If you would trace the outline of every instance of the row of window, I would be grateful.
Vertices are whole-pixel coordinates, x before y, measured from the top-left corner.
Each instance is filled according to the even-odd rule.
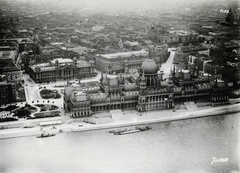
[[[172,105],[165,103],[163,104],[150,104],[146,105],[145,109],[146,107],[146,110],[148,110],[156,109],[169,107]]]

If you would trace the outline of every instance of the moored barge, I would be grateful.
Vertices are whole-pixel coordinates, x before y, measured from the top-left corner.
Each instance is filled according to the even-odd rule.
[[[150,130],[151,128],[151,127],[147,125],[143,125],[145,126],[139,126],[132,128],[128,128],[124,130],[115,130],[109,132],[112,133],[115,135],[121,135],[134,133]]]

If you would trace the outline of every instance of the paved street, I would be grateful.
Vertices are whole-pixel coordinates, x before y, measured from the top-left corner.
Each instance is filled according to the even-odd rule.
[[[177,48],[169,48],[169,50],[171,53],[167,61],[165,62],[167,63],[162,64],[161,69],[161,71],[162,69],[164,73],[163,77],[164,79],[168,78],[172,67],[173,58],[175,54],[175,51],[171,51]]]
[[[48,89],[53,90],[54,89],[58,90],[61,95],[61,89],[63,89],[63,87],[55,87],[55,85],[64,85],[64,81],[54,82],[56,83],[44,84],[37,84],[31,79],[29,77],[26,73],[23,78],[24,78],[25,84],[24,89],[25,87],[26,102],[30,104],[36,104],[38,100],[38,103],[48,103],[48,100],[49,100],[49,103],[53,103],[60,108],[62,107],[63,101],[63,96],[60,98],[59,99],[42,99],[39,92],[41,90],[38,88],[45,86],[47,90]]]

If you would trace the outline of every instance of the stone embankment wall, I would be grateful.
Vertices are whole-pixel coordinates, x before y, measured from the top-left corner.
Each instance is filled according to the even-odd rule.
[[[235,113],[240,112],[240,104],[234,104],[234,105],[204,109],[199,110],[195,111],[185,112],[181,113],[176,116],[164,118],[152,119],[147,119],[139,121],[129,122],[115,122],[107,124],[96,125],[92,125],[86,124],[88,125],[83,124],[83,126],[79,126],[76,124],[64,124],[57,126],[56,125],[56,129],[54,129],[50,130],[50,133],[56,133],[77,132],[81,132],[85,131],[98,130],[116,128],[131,126],[146,124],[156,123],[160,122],[173,121],[185,119],[197,118],[202,117],[208,116],[225,115],[232,113]],[[17,128],[19,129],[0,130],[0,139],[18,137],[37,135],[40,133],[40,127],[36,127],[29,129]]]

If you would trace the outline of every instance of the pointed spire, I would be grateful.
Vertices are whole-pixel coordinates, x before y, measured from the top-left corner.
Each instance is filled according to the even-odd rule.
[[[144,69],[143,70],[142,79],[145,80],[145,76]]]
[[[109,84],[109,79],[107,78],[107,74],[103,80],[103,84],[106,86],[110,85]]]
[[[123,74],[120,74],[119,81],[120,85],[123,85],[124,83],[124,79],[122,75]]]
[[[218,87],[218,79],[219,78],[215,77],[214,86],[217,87]]]
[[[181,69],[179,73],[179,78],[182,79],[183,79],[183,69]]]
[[[142,82],[146,82],[146,80],[144,71],[144,69],[142,74],[140,84]]]
[[[150,45],[148,50],[149,58],[151,58],[151,49]]]

